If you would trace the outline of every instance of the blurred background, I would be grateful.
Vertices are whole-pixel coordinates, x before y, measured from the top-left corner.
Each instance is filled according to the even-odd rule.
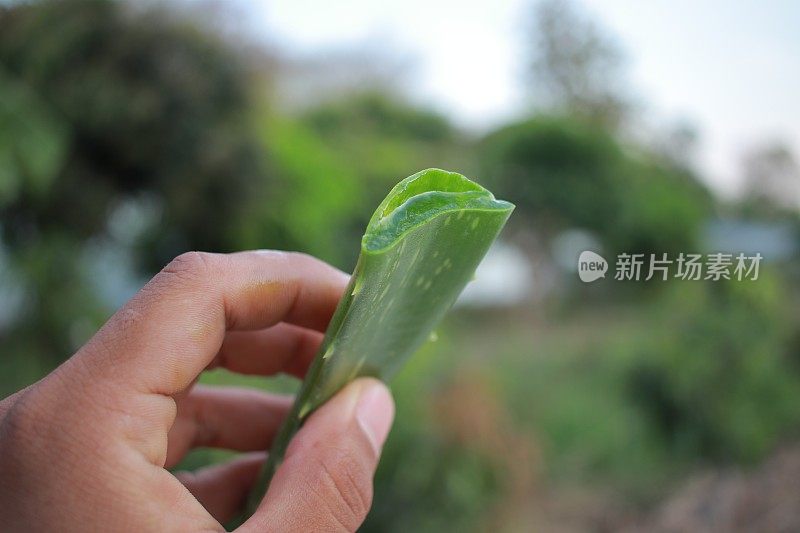
[[[464,172],[518,206],[508,226],[433,342],[419,352],[393,383],[399,413],[376,478],[375,503],[362,531],[800,531],[800,332],[798,321],[800,206],[800,5],[790,1],[487,0],[295,1],[0,1],[0,398],[33,382],[67,358],[159,268],[183,251],[271,248],[305,251],[350,271],[369,215],[394,182],[426,167]],[[597,250],[612,262],[618,253],[760,252],[764,258],[757,281],[578,281],[576,259],[583,249]],[[216,370],[202,379],[291,392],[293,380],[243,377]],[[199,449],[184,462],[188,468],[225,458],[225,452]]]

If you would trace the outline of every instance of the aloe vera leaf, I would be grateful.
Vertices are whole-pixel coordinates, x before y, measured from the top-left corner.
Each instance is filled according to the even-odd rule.
[[[515,208],[511,203],[495,199],[491,192],[459,174],[436,169],[428,169],[408,177],[395,186],[373,214],[362,239],[360,255],[347,290],[332,318],[321,346],[299,391],[292,409],[275,439],[266,462],[248,500],[246,514],[251,515],[259,504],[275,471],[281,462],[289,442],[307,416],[349,382],[360,376],[373,376],[385,380],[391,377],[408,357],[420,347],[472,277],[477,266]]]

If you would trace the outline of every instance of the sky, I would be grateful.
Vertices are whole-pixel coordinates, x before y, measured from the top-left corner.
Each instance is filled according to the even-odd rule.
[[[736,191],[739,164],[744,151],[763,142],[783,141],[800,157],[800,2],[792,0],[642,0],[575,0],[575,4],[615,37],[626,55],[628,76],[633,93],[642,104],[640,120],[655,127],[688,121],[699,132],[698,165],[709,184],[724,195]],[[318,0],[260,1],[238,0],[253,27],[288,52],[311,55],[348,47],[375,46],[409,56],[415,65],[408,84],[415,96],[452,117],[458,124],[478,130],[490,128],[519,113],[527,104],[523,81],[531,2],[522,0],[344,0],[337,2]]]

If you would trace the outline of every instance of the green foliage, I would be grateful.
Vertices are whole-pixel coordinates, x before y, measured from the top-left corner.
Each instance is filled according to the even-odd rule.
[[[465,159],[459,155],[459,139],[452,127],[442,116],[378,92],[366,92],[324,102],[296,117],[282,116],[264,106],[255,113],[262,150],[266,157],[271,179],[267,187],[257,191],[245,207],[241,226],[236,232],[240,248],[269,247],[303,250],[348,270],[354,266],[357,254],[345,244],[357,240],[367,222],[367,214],[358,209],[359,205],[379,203],[388,188],[394,185],[397,175],[406,174],[409,168],[432,166]]]
[[[365,202],[377,204],[383,198],[385,191],[395,185],[398,175],[407,175],[412,168],[445,167],[463,168],[471,160],[465,156],[465,142],[462,137],[444,117],[432,111],[420,108],[395,97],[374,92],[363,92],[322,103],[304,113],[299,119],[316,133],[325,145],[334,150],[357,171]],[[363,228],[367,221],[365,217],[358,221],[357,228]]]
[[[251,202],[252,208],[256,210],[255,216],[247,216],[241,232],[243,248],[259,248],[268,243],[272,247],[282,247],[301,250],[348,269],[352,267],[356,255],[342,243],[358,241],[361,229],[357,225],[358,206],[362,203],[363,193],[356,165],[331,148],[311,129],[302,123],[278,117],[266,116],[260,132],[264,151],[268,154],[270,167],[275,177],[258,202]],[[275,232],[284,235],[281,240],[275,240]]]
[[[652,156],[643,155],[639,157],[629,157],[619,175],[617,186],[621,207],[612,219],[614,224],[605,228],[601,236],[613,252],[644,253],[664,253],[673,254],[697,249],[702,225],[710,217],[712,205],[710,194],[693,176]]]
[[[220,43],[161,11],[133,12],[120,3],[98,0],[72,0],[19,5],[5,10],[0,20],[0,70],[49,109],[66,137],[67,153],[45,196],[34,201],[24,195],[4,207],[4,218],[12,213],[23,219],[3,227],[6,243],[22,239],[21,228],[33,225],[40,231],[67,229],[81,239],[102,232],[109,206],[124,196],[156,190],[165,204],[159,233],[149,236],[152,249],[162,260],[184,246],[229,249],[230,216],[259,176],[255,146],[240,121],[246,102],[245,78],[241,64]]]
[[[489,136],[484,142],[484,169],[496,182],[496,187],[515,198],[523,214],[558,226],[571,225],[589,228],[610,226],[616,212],[622,207],[615,183],[624,162],[620,147],[609,133],[579,121],[560,117],[540,117],[505,127]]]
[[[95,329],[108,312],[86,260],[96,248],[122,250],[134,275],[152,272],[186,249],[234,250],[243,206],[262,185],[263,179],[257,140],[243,116],[248,105],[246,72],[242,63],[222,42],[162,9],[132,9],[124,3],[102,0],[69,0],[14,4],[0,9],[0,240],[13,284],[24,289],[26,304],[3,334],[51,361],[46,367],[68,356],[85,335],[74,332]],[[111,226],[120,213],[131,206],[148,207],[135,210],[137,223]],[[51,272],[40,276],[34,265]]]
[[[456,135],[453,128],[444,117],[430,111],[405,104],[377,92],[364,92],[347,97],[343,100],[324,103],[306,113],[305,120],[322,134],[326,136],[334,136],[344,132],[356,135],[372,135],[381,139],[391,138],[432,143],[439,143],[450,140]]]
[[[0,209],[17,201],[24,196],[39,198],[46,195],[63,161],[65,153],[65,133],[60,122],[54,117],[48,106],[23,84],[19,83],[4,75],[0,72],[0,124],[4,124],[0,131]]]
[[[498,191],[518,203],[521,215],[547,234],[566,228],[577,227],[594,232],[611,251],[640,252],[669,252],[694,248],[701,223],[709,211],[710,200],[707,193],[689,174],[645,153],[626,149],[611,134],[598,125],[567,117],[542,116],[505,127],[487,137],[482,144],[482,168]]]
[[[663,439],[674,452],[685,456],[725,462],[753,461],[762,457],[800,424],[800,378],[793,366],[789,355],[790,325],[779,280],[766,271],[757,284],[733,281],[710,284],[685,284],[675,287],[660,311],[663,319],[651,339],[639,349],[627,379],[631,397],[661,434]]]

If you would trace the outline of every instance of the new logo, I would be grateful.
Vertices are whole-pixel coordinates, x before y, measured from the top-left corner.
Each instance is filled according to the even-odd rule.
[[[603,257],[596,253],[588,250],[581,253],[578,260],[578,273],[580,280],[586,283],[592,282],[600,278],[604,278],[608,268],[608,263]]]

